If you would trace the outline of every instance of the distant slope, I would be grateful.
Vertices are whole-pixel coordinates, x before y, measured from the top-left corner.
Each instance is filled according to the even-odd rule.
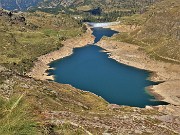
[[[69,6],[76,0],[1,0],[0,3],[0,8],[3,8],[9,10],[26,10],[31,7],[35,7],[38,6],[42,8],[50,8],[55,7],[59,5],[65,6]]]
[[[86,21],[96,21],[100,22],[109,21],[116,21],[118,17],[127,16],[134,15],[132,14],[139,13],[144,13],[150,5],[160,0],[125,0],[127,1],[121,0],[48,0],[50,1],[42,2],[40,3],[38,7],[35,7],[31,9],[37,11],[38,10],[42,11],[56,14],[60,12],[73,15],[76,17],[81,18],[81,20]]]
[[[114,21],[118,18],[116,17],[128,16],[132,15],[136,13],[141,13],[145,12],[148,6],[159,0],[108,0],[22,0],[1,0],[0,3],[0,7],[1,7],[8,10],[19,10],[23,11],[28,10],[33,11],[37,11],[37,10],[50,13],[57,14],[60,12],[77,16],[80,16],[81,20],[90,21]]]
[[[178,0],[163,0],[150,8],[149,11],[142,15],[138,15],[131,17],[127,17],[123,19],[124,23],[134,25],[140,25],[140,27],[134,31],[128,34],[126,33],[122,34],[122,33],[117,36],[116,39],[121,39],[122,41],[129,42],[140,45],[143,49],[153,57],[157,59],[168,61],[176,62],[180,63],[180,9],[180,1]]]
[[[0,3],[0,7],[8,10],[16,10],[14,9],[21,10],[27,10],[28,8],[32,6],[35,6],[40,2],[44,0],[1,0]]]
[[[43,8],[44,7],[54,8],[60,5],[66,7],[72,7],[81,9],[83,5],[84,6],[88,6],[91,8],[100,7],[103,9],[112,10],[120,10],[117,8],[124,9],[134,9],[134,10],[140,7],[144,7],[144,8],[148,5],[153,3],[158,0],[125,0],[127,1],[121,0],[1,0],[0,2],[0,6],[3,8],[11,10],[16,9],[21,10],[25,10],[30,7],[33,6],[39,6]]]

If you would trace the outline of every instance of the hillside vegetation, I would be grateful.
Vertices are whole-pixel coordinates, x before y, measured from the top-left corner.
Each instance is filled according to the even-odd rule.
[[[174,116],[166,114],[166,112],[159,112],[157,107],[149,109],[131,108],[133,107],[113,105],[108,103],[100,97],[88,92],[78,90],[68,85],[60,84],[54,82],[33,80],[33,78],[29,78],[13,74],[12,72],[5,69],[2,70],[0,66],[0,69],[0,130],[0,134],[7,135],[21,134],[26,135],[70,135],[100,135],[104,133],[119,134],[135,134],[139,133],[146,134],[159,134],[163,133],[165,135],[174,134],[178,134],[179,125],[178,125],[179,117]],[[163,111],[163,107],[161,110]]]
[[[133,32],[127,33],[121,33],[114,38],[118,40],[131,43],[140,45],[142,49],[146,51],[151,57],[156,59],[166,61],[180,63],[180,9],[180,1],[178,0],[165,0],[156,4],[149,9],[149,11],[144,14],[140,15],[135,15],[131,17],[127,17],[121,18],[121,21],[125,24],[131,25],[134,26],[139,26]]]
[[[39,7],[35,7],[31,9],[31,11],[35,11],[38,10],[51,13],[56,14],[60,12],[73,15],[83,21],[95,21],[99,22],[108,21],[116,21],[117,19],[117,17],[128,16],[132,15],[136,13],[142,13],[146,11],[148,6],[159,0],[125,0],[127,1],[121,0],[70,0],[72,1],[66,0],[67,1],[61,0],[50,0],[46,2],[41,2],[39,5]]]
[[[32,6],[37,6],[38,3],[44,1],[42,0],[1,0],[0,3],[0,8],[3,8],[9,10],[26,10]]]
[[[146,12],[147,8],[151,5],[160,0],[107,0],[22,0],[1,0],[0,3],[0,7],[10,10],[18,10],[25,11],[27,10],[32,12],[37,11],[41,11],[56,14],[60,13],[64,13],[73,15],[78,18],[82,21],[95,21],[99,22],[108,21],[116,21],[117,17],[130,16],[136,13],[142,13]]]
[[[68,15],[60,14],[56,15],[52,15],[47,13],[38,12],[32,13],[25,13],[23,18],[21,15],[13,15],[9,14],[9,15],[5,12],[0,18],[0,38],[1,42],[0,47],[0,63],[8,68],[18,72],[22,74],[30,69],[33,65],[33,61],[35,61],[37,57],[50,52],[51,51],[56,50],[62,47],[61,41],[65,40],[67,38],[74,37],[79,35],[83,33],[83,31],[80,24]]]

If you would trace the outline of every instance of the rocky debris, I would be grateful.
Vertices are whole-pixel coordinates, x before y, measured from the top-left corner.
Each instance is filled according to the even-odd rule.
[[[1,9],[0,10],[0,17],[4,17],[6,20],[12,24],[19,24],[26,25],[26,20],[24,16],[20,14],[14,13],[12,11],[8,11]]]
[[[8,12],[7,12],[2,9],[0,9],[0,16],[8,16]]]
[[[156,134],[162,134],[167,135],[172,134],[176,134],[180,133],[179,128],[178,126],[180,121],[179,117],[174,118],[174,117],[167,115],[158,116],[138,114],[137,112],[128,113],[121,111],[121,114],[115,114],[117,115],[109,114],[105,114],[94,117],[93,116],[89,116],[89,114],[85,115],[79,115],[71,112],[61,111],[53,111],[49,112],[43,112],[43,116],[44,114],[46,116],[46,120],[53,124],[57,125],[67,123],[65,122],[74,123],[80,127],[82,127],[88,131],[92,133],[93,133],[93,129],[97,129],[98,133],[111,134],[120,134],[118,133],[125,134],[139,134],[143,133]]]
[[[0,65],[0,72],[7,70],[4,68],[6,67],[4,67]]]
[[[113,110],[121,108],[120,107],[120,106],[116,104],[110,104],[109,103],[108,108]]]
[[[13,94],[13,90],[14,82],[12,79],[8,79],[6,80],[1,84],[0,85],[0,93],[3,97],[8,98]]]
[[[175,134],[180,134],[179,126],[180,124],[180,118],[179,114],[180,109],[176,106],[172,105],[160,106],[148,106],[145,108],[130,107],[126,106],[121,106],[114,104],[109,104],[103,100],[99,97],[93,94],[79,90],[69,85],[60,84],[53,82],[36,80],[28,77],[10,74],[10,72],[2,73],[0,74],[6,74],[7,78],[4,79],[3,83],[4,90],[11,89],[13,94],[20,95],[26,91],[26,95],[24,99],[33,106],[33,112],[48,129],[51,133],[55,132],[53,128],[61,127],[62,128],[67,126],[73,130],[79,130],[86,134],[151,134],[164,135]],[[2,96],[3,95],[1,90],[0,92]]]
[[[160,95],[164,98],[163,100],[167,102],[171,103],[175,105],[180,105],[180,80],[170,80],[155,86],[153,86],[153,92],[154,92]]]
[[[13,22],[16,23],[14,22],[18,23],[21,22],[19,23],[24,23],[24,25],[26,20],[25,17],[21,16],[17,16],[10,18],[15,21]]]
[[[161,106],[163,105],[158,106],[154,106],[153,109],[157,109],[158,111],[169,115],[178,116],[180,117],[180,106],[176,106],[171,104],[169,105]]]

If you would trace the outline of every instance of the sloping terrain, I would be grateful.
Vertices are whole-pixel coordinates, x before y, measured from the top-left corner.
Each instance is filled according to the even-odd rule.
[[[51,0],[44,2],[40,2],[37,7],[31,8],[30,12],[31,11],[35,11],[38,10],[51,13],[56,14],[60,12],[73,15],[77,18],[77,17],[83,21],[114,21],[119,17],[125,16],[129,16],[136,13],[143,13],[147,10],[148,6],[149,6],[159,0],[155,0],[130,0],[126,1],[122,0]]]
[[[76,89],[68,85],[59,84],[54,82],[37,80],[23,75],[23,73],[29,71],[37,57],[60,48],[62,46],[61,42],[67,38],[75,37],[83,33],[81,24],[69,16],[64,14],[54,15],[42,12],[24,13],[24,15],[14,14],[4,11],[0,11],[0,98],[0,134],[4,135],[25,134],[34,135],[38,134],[49,135],[75,135],[80,134],[84,135],[109,134],[152,134],[163,135],[180,134],[180,107],[172,105],[152,107],[139,108],[109,104],[104,100],[94,94]],[[178,42],[179,36],[177,36],[179,25],[175,23],[179,22],[179,0],[165,0],[155,6],[145,14],[141,16],[133,16],[133,18],[124,18],[124,24],[138,25],[136,31],[128,33],[122,33],[114,37],[114,40],[136,43],[149,54],[155,57],[154,52],[158,53],[161,56],[179,60],[179,50]],[[169,50],[165,47],[173,45],[171,49],[172,53],[165,55],[164,53]],[[173,25],[168,23],[172,21]],[[147,40],[151,38],[154,40]],[[112,46],[115,48],[118,46]]]
[[[122,33],[116,36],[116,40],[119,40],[140,45],[142,49],[146,51],[149,55],[156,59],[166,61],[178,63],[180,63],[180,9],[180,1],[178,0],[165,0],[163,1],[158,3],[153,6],[149,9],[149,11],[142,15],[137,15],[130,17],[126,17],[120,20],[122,20],[126,24],[134,26],[138,26],[133,32],[127,33]]]
[[[124,17],[120,19],[121,23],[120,25],[111,27],[120,31],[120,33],[110,38],[105,38],[98,43],[98,45],[105,49],[110,53],[110,57],[121,63],[123,63],[138,68],[147,70],[153,72],[149,78],[150,79],[157,82],[162,82],[157,85],[150,88],[152,92],[156,94],[161,99],[169,103],[180,105],[180,73],[180,48],[179,31],[180,11],[179,13],[180,2],[177,0],[164,0],[154,5],[145,13],[141,15],[136,14],[136,15],[129,17]]]
[[[9,1],[2,0],[0,3],[0,7],[1,7],[8,10],[19,10],[23,11],[28,10],[32,12],[37,11],[41,11],[50,13],[57,14],[61,12],[68,14],[74,15],[77,19],[77,16],[80,20],[85,21],[114,21],[118,18],[116,17],[128,16],[132,15],[136,13],[143,13],[146,11],[148,7],[154,3],[160,0],[125,0],[127,1],[121,0],[27,0],[23,1],[19,0],[7,0]]]
[[[23,15],[16,14],[12,14],[2,10],[0,18],[0,38],[1,42],[0,47],[0,63],[8,68],[18,72],[22,74],[30,69],[33,65],[33,61],[38,57],[49,52],[56,50],[62,47],[61,41],[65,40],[65,39],[77,36],[83,33],[81,26],[77,21],[70,17],[66,15],[62,14],[57,15],[53,15],[46,13],[37,12],[33,13],[26,13]]]
[[[0,3],[0,8],[3,8],[9,10],[16,10],[14,9],[19,10],[26,10],[30,7],[35,6],[37,6],[38,3],[44,0],[1,0]]]
[[[109,104],[101,98],[91,93],[79,90],[76,89],[70,86],[47,81],[40,81],[25,77],[13,74],[13,73],[5,69],[1,69],[0,76],[1,80],[0,85],[0,121],[0,134],[6,135],[15,134],[38,134],[49,135],[53,134],[58,135],[62,134],[67,135],[78,134],[82,135],[86,134],[93,135],[105,133],[118,134],[161,134],[166,135],[179,133],[179,127],[180,121],[179,112],[179,108],[171,105],[159,107],[151,107],[144,109]]]

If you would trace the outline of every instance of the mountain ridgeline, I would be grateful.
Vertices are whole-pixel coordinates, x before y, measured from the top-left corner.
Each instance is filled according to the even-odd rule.
[[[67,13],[65,14],[70,14],[83,21],[101,22],[108,21],[116,21],[118,17],[127,16],[134,15],[132,14],[139,13],[144,13],[147,9],[147,8],[158,0],[126,0],[128,1],[120,0],[79,0],[65,1],[67,2],[62,1],[60,2],[57,0],[56,2],[52,1],[44,2],[40,4],[41,6],[37,8],[37,7],[31,10],[39,10],[55,14],[57,14],[60,12]]]
[[[9,10],[23,10],[21,11],[28,10],[34,12],[32,11],[37,11],[37,10],[50,13],[57,14],[60,12],[73,15],[74,16],[80,18],[80,20],[85,21],[95,21],[99,22],[108,21],[114,21],[119,17],[132,15],[136,13],[144,13],[150,5],[159,0],[126,0],[128,1],[120,0],[23,0],[25,1],[17,0],[1,0],[0,5],[3,8]]]
[[[43,0],[1,0],[0,3],[0,7],[8,10],[26,10],[31,7],[33,6],[37,6],[38,3],[42,1]]]

